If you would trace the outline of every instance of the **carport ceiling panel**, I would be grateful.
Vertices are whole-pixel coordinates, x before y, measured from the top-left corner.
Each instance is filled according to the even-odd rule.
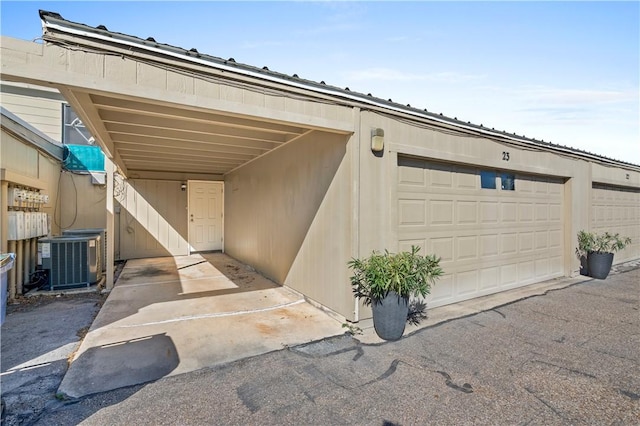
[[[306,128],[234,115],[182,106],[151,103],[138,99],[126,99],[91,93],[90,98],[96,111],[124,164],[129,170],[152,171],[172,171],[202,173],[225,173],[269,151],[310,131]]]
[[[165,139],[173,141],[175,146],[179,146],[178,141],[191,142],[202,144],[216,145],[250,149],[255,153],[261,153],[275,148],[281,144],[257,140],[242,138],[237,138],[232,136],[204,134],[182,130],[176,130],[153,127],[141,128],[138,126],[127,124],[108,124],[107,127],[112,140],[118,140],[117,134],[130,135],[142,138],[150,138]]]
[[[283,134],[276,134],[262,131],[258,129],[250,129],[238,128],[207,123],[196,123],[178,119],[162,118],[108,111],[100,111],[99,113],[102,120],[105,124],[107,131],[111,131],[112,125],[126,125],[135,130],[134,133],[143,135],[149,132],[147,128],[215,136],[222,136],[237,139],[242,139],[279,144],[283,143],[287,141],[287,136]]]
[[[114,134],[112,139],[116,148],[125,148],[142,150],[147,152],[151,150],[165,153],[188,152],[200,155],[213,155],[222,158],[230,158],[248,161],[268,150],[259,150],[251,148],[236,147],[222,144],[218,144],[186,141],[180,141],[179,146],[180,150],[176,149],[178,144],[175,139],[132,135],[128,134]]]
[[[178,118],[186,121],[217,124],[231,127],[251,129],[259,129],[263,131],[281,134],[295,135],[296,136],[304,133],[306,129],[294,126],[249,119],[190,109],[171,107],[143,102],[126,100],[113,98],[97,95],[92,95],[91,98],[95,106],[102,111],[110,111],[132,113],[156,117],[169,118]]]

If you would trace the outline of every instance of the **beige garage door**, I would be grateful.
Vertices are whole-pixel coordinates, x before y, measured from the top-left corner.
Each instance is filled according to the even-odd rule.
[[[433,289],[428,301],[430,307],[443,305],[545,280],[564,275],[563,222],[563,183],[560,179],[531,176],[432,163],[418,159],[400,157],[398,175],[398,234],[400,250],[408,250],[413,244],[422,247],[423,253],[434,253],[442,258],[441,264],[446,274]]]
[[[594,183],[592,193],[592,219],[591,230],[599,232],[608,231],[614,233],[619,233],[632,239],[632,244],[625,249],[617,253],[614,258],[614,263],[620,263],[629,260],[640,258],[640,190],[638,189],[608,186]]]

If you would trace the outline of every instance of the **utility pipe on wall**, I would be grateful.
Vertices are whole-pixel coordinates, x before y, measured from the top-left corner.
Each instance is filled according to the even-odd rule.
[[[17,262],[14,259],[14,267],[9,271],[8,280],[8,289],[9,297],[12,301],[15,297],[16,293],[16,277],[18,266]],[[16,241],[8,241],[8,252],[16,254]]]
[[[14,267],[16,270],[16,291],[14,297],[19,294],[22,294],[23,279],[24,263],[24,258],[23,254],[24,242],[23,240],[18,240],[16,246],[17,246],[16,251],[16,257]]]
[[[24,240],[23,257],[23,278],[20,284],[20,289],[24,288],[23,287],[25,282],[28,282],[29,278],[30,271],[31,265],[31,255],[30,257],[31,249],[31,239]],[[23,294],[21,290],[19,294]]]
[[[31,274],[35,273],[35,272],[37,268],[37,244],[38,238],[33,238],[31,241],[31,268],[29,278],[29,282],[30,280]]]

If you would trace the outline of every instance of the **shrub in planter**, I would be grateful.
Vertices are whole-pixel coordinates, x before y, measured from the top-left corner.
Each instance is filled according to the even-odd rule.
[[[380,253],[375,251],[368,257],[364,259],[353,259],[347,263],[349,268],[353,270],[353,274],[350,278],[354,294],[358,298],[362,298],[365,304],[372,306],[374,326],[376,333],[384,340],[397,340],[402,336],[408,316],[408,305],[409,297],[425,296],[430,293],[431,287],[443,273],[439,265],[440,259],[433,255],[418,255],[419,247],[412,246],[411,251],[394,254],[388,252]]]
[[[629,237],[621,237],[618,233],[614,234],[607,232],[598,234],[581,230],[578,234],[578,246],[576,253],[581,261],[581,274],[583,271],[583,260],[586,259],[586,274],[594,278],[601,279],[605,279],[609,274],[612,264],[615,252],[623,249],[632,242]]]

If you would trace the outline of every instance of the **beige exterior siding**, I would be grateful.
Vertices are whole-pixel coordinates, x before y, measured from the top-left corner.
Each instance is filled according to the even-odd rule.
[[[0,168],[11,171],[23,176],[34,179],[39,179],[39,158],[38,151],[32,146],[19,139],[15,136],[3,130],[2,135],[2,142],[0,146]]]
[[[39,189],[42,195],[49,195],[49,203],[41,207],[40,211],[44,212],[53,217],[59,189],[57,185],[57,180],[60,174],[59,165],[56,160],[39,152],[30,144],[7,132],[3,128],[1,133],[0,146],[0,168],[2,172],[4,184]],[[2,251],[7,251],[6,229],[3,225],[1,239]],[[5,213],[8,209],[5,198],[2,198],[1,205],[2,221],[5,225]],[[52,234],[59,233],[59,228],[55,223],[51,223]]]
[[[124,181],[120,180],[114,189],[114,195],[120,204],[119,225],[120,257],[124,259],[166,256],[175,255],[188,255],[187,192],[180,189],[181,181],[141,180]]]
[[[314,300],[350,318],[353,314],[353,302],[347,282],[346,264],[350,254],[350,182],[351,174],[348,150],[348,137],[314,132],[230,173],[225,179],[225,251],[230,255],[251,265],[280,284],[285,284]]]
[[[40,189],[42,194],[49,195],[50,199],[49,204],[44,205],[41,210],[49,214],[51,219],[51,229],[52,235],[59,235],[64,229],[89,228],[105,228],[105,219],[106,191],[104,185],[92,185],[90,176],[70,173],[62,170],[58,161],[37,151],[33,146],[16,138],[3,130],[0,148],[0,167],[8,181],[12,184]]]
[[[25,96],[14,94],[2,93],[2,105],[7,109],[25,121],[51,138],[56,141],[61,142],[62,138],[62,103],[56,100]]]
[[[106,185],[96,185],[92,183],[91,176],[86,174],[76,174],[62,170],[56,177],[57,183],[61,189],[60,196],[58,200],[58,204],[55,209],[56,213],[54,220],[58,227],[64,230],[69,229],[96,228],[105,228],[106,218]]]

